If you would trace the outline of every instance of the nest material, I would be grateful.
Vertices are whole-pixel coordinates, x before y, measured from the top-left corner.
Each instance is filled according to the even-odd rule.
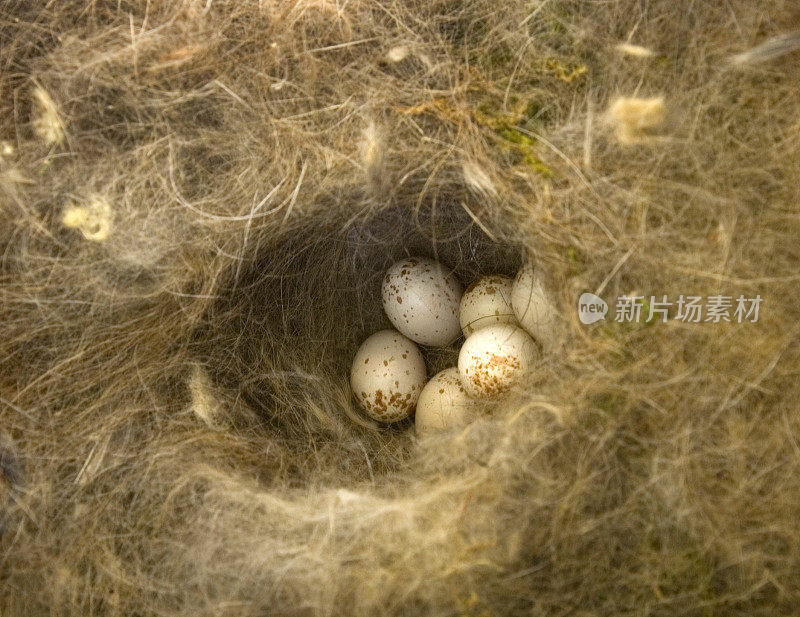
[[[25,615],[773,615],[800,607],[800,441],[797,304],[800,82],[793,31],[800,14],[782,2],[509,2],[326,2],[27,2],[11,0],[0,6],[0,240],[2,252],[0,323],[0,581],[0,614]],[[467,284],[480,274],[512,274],[528,259],[547,275],[564,319],[566,338],[525,385],[489,415],[463,429],[418,441],[409,422],[380,428],[355,410],[347,385],[349,362],[362,339],[388,323],[380,308],[379,279],[391,261],[413,253],[439,258]],[[758,323],[579,324],[575,299],[585,290],[621,294],[762,296]],[[456,349],[428,350],[430,372],[453,365]],[[768,56],[746,51],[775,37]],[[659,101],[657,113],[641,116],[646,101]]]

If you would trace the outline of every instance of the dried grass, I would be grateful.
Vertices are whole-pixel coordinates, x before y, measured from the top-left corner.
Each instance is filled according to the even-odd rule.
[[[788,2],[656,0],[642,3],[553,0],[499,4],[485,0],[295,2],[5,1],[0,8],[0,241],[2,248],[0,323],[0,612],[4,615],[624,615],[789,615],[800,608],[799,302],[800,79],[793,39],[800,15]],[[348,363],[361,339],[386,324],[377,292],[382,271],[397,257],[420,252],[452,265],[464,283],[481,273],[513,274],[528,256],[549,276],[569,335],[524,388],[488,417],[459,431],[417,441],[409,424],[378,428],[355,410],[347,388]],[[756,324],[579,324],[574,303],[586,289],[612,298],[629,293],[763,296],[762,316]],[[618,99],[659,99],[668,106],[657,138],[621,144],[619,128],[594,118]],[[431,371],[454,364],[455,348],[428,353]],[[659,54],[619,53],[625,44]]]

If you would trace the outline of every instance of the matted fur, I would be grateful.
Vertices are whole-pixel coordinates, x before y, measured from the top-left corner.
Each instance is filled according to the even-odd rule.
[[[800,12],[788,2],[657,0],[646,2],[443,0],[421,1],[5,0],[0,7],[0,193],[2,260],[0,339],[1,500],[0,615],[462,615],[775,615],[800,608],[800,436],[798,354],[800,223],[800,80],[796,34]],[[388,323],[379,303],[379,277],[392,260],[410,253],[436,256],[467,283],[480,273],[512,273],[529,258],[546,275],[564,319],[565,337],[527,384],[486,417],[462,430],[417,440],[410,422],[379,428],[354,409],[346,378],[359,341]],[[579,324],[577,295],[601,289],[607,299],[626,294],[763,296],[758,323]],[[431,372],[453,364],[457,349],[428,352]]]

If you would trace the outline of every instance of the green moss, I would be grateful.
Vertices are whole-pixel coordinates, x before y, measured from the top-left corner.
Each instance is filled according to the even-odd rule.
[[[577,264],[579,262],[578,251],[573,247],[567,248],[566,254],[568,261],[573,264]]]
[[[553,177],[555,174],[553,170],[537,157],[527,152],[523,157],[523,163],[530,167],[540,175],[547,177]]]
[[[501,112],[493,109],[490,103],[486,102],[476,108],[473,114],[475,121],[480,125],[492,130],[499,146],[505,150],[519,154],[519,164],[543,176],[550,177],[555,175],[553,170],[540,159],[536,152],[536,143],[531,137],[520,130],[519,124],[528,121],[525,113],[530,107],[530,99],[520,101],[514,106],[520,111],[510,112]]]
[[[570,265],[570,270],[572,275],[579,275],[585,270],[582,257],[579,252],[575,247],[569,247],[566,252],[566,258]]]
[[[500,128],[498,132],[503,138],[512,143],[527,148],[533,147],[533,141],[528,136],[523,134],[519,131],[505,125],[504,127]]]
[[[650,316],[651,306],[647,298],[643,298],[641,301],[642,310],[641,308],[642,323],[642,327],[651,327],[655,324],[662,323],[660,316],[656,315]]]

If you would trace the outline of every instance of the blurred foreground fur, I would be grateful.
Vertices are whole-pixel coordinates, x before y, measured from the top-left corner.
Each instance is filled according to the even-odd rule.
[[[610,2],[477,0],[296,2],[4,1],[0,7],[0,196],[2,263],[0,322],[0,615],[21,615],[777,615],[800,609],[800,416],[798,267],[800,252],[800,59],[790,43],[800,16],[778,0]],[[361,339],[386,324],[378,294],[381,271],[406,253],[437,255],[467,283],[478,273],[513,273],[527,256],[548,275],[570,334],[529,383],[493,415],[460,431],[417,442],[410,424],[377,428],[354,411],[346,383],[350,359]],[[574,302],[581,292],[763,296],[760,320],[753,324],[578,324]],[[755,63],[730,59],[776,37],[785,43]],[[454,349],[428,357],[433,370],[453,364]]]

